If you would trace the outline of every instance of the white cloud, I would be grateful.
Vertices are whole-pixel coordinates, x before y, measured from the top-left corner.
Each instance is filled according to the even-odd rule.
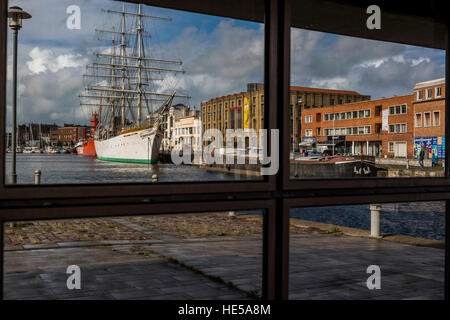
[[[411,65],[414,66],[415,66],[423,62],[431,63],[430,62],[430,58],[425,57],[421,57],[417,59],[411,59]]]
[[[334,77],[336,78],[324,79],[314,79],[311,81],[312,87],[316,87],[332,89],[340,90],[348,88],[349,84],[349,79],[340,77]]]
[[[84,58],[79,54],[75,55],[71,54],[56,55],[52,50],[48,49],[40,49],[39,47],[35,47],[29,52],[29,56],[32,60],[26,62],[27,65],[32,74],[39,74],[48,70],[54,73],[62,69],[67,68],[75,68],[83,66],[87,63],[88,59]]]

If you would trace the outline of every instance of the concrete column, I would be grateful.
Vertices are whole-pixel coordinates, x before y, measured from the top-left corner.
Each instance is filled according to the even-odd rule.
[[[381,205],[379,204],[372,204],[370,205],[371,217],[371,237],[376,238],[380,238],[381,236],[380,214],[381,210]]]
[[[355,153],[355,141],[352,141],[352,155],[356,154]]]

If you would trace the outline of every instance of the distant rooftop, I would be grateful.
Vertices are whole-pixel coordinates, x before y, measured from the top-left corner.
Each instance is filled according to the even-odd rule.
[[[342,90],[328,89],[318,88],[304,87],[296,86],[292,86],[290,87],[291,91],[305,91],[309,92],[328,93],[342,94],[353,95],[361,95],[361,94],[355,91]]]
[[[446,83],[445,82],[445,76],[444,78],[440,78],[423,82],[420,82],[415,84],[414,89],[422,88],[437,85]]]

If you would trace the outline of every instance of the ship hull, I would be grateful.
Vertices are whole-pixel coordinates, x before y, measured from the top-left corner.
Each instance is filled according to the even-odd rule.
[[[328,160],[324,158],[312,159],[299,159],[290,161],[290,172],[291,176],[298,177],[323,178],[338,178],[375,177],[378,175],[378,171],[385,169],[381,168],[378,168],[375,164],[374,158],[369,156],[350,156],[348,157],[333,157]]]
[[[80,155],[87,157],[96,157],[96,153],[95,144],[93,140],[89,139],[87,142],[83,142],[80,146],[76,148],[76,152],[79,156]]]
[[[97,155],[97,159],[104,161],[135,163],[144,163],[146,164],[158,162],[160,143],[161,145],[162,136],[159,132],[155,133],[154,129],[145,129],[129,133],[125,133],[105,140],[95,140],[95,148]]]

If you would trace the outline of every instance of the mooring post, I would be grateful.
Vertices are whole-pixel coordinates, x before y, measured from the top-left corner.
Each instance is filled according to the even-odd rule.
[[[380,214],[381,210],[381,205],[379,204],[372,204],[370,205],[371,217],[371,237],[376,238],[380,238],[381,236]]]
[[[36,170],[35,173],[35,184],[38,185],[40,184],[41,180],[41,172],[40,170]]]

